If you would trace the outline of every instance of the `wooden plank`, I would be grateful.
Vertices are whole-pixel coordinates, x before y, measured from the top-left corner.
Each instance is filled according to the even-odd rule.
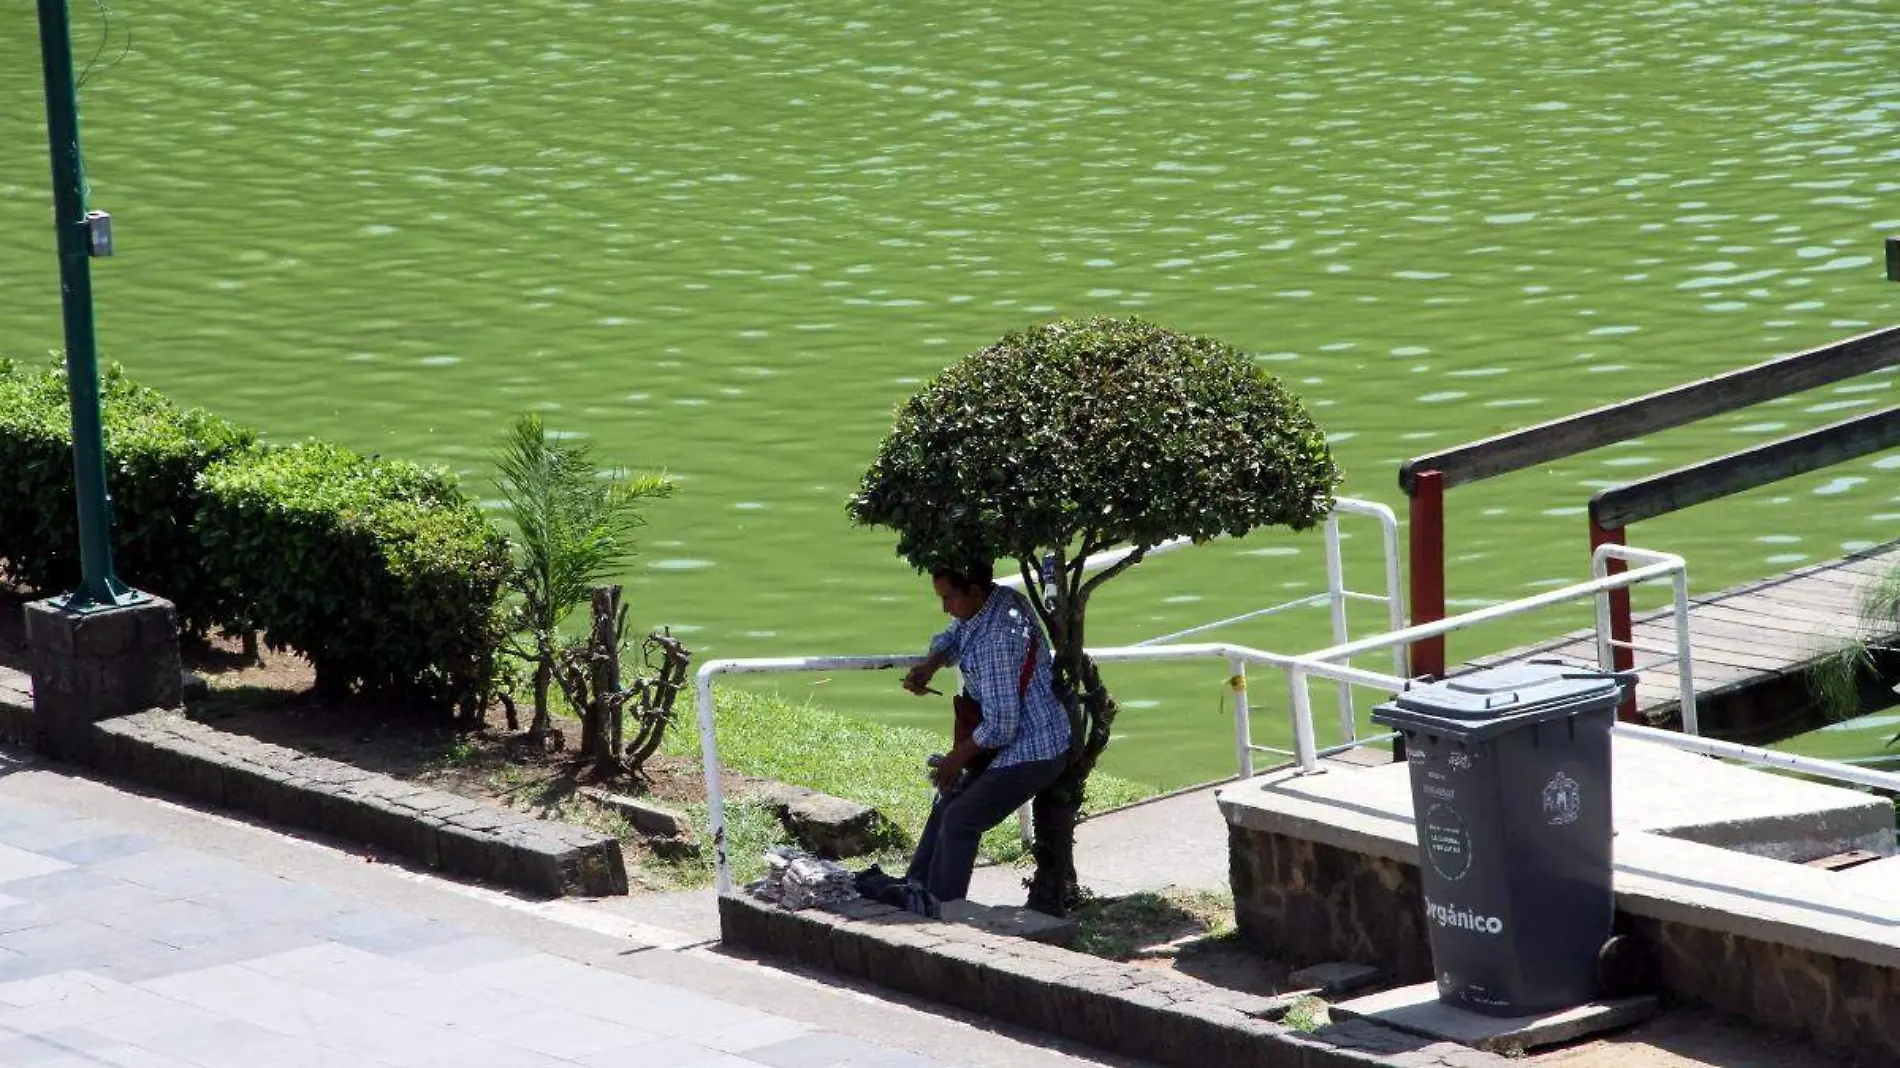
[[[1708,660],[1750,670],[1776,672],[1784,670],[1789,664],[1804,659],[1803,655],[1791,655],[1788,644],[1761,641],[1758,635],[1753,639],[1727,634],[1713,634],[1702,630],[1691,634],[1691,655],[1697,661]],[[1659,654],[1674,655],[1675,649],[1673,629],[1637,627],[1633,635],[1633,643]]]
[[[1862,591],[1849,587],[1815,581],[1809,581],[1798,586],[1776,587],[1762,590],[1758,594],[1762,599],[1796,605],[1812,606],[1817,610],[1835,613],[1844,620],[1843,626],[1851,626],[1852,621],[1859,618],[1865,597]]]
[[[1841,615],[1840,611],[1823,607],[1802,608],[1798,603],[1802,593],[1798,588],[1791,594],[1778,594],[1785,586],[1764,584],[1741,589],[1712,598],[1692,602],[1692,609],[1703,607],[1734,607],[1742,605],[1754,606],[1769,603],[1789,604],[1792,596],[1798,613],[1803,612],[1812,613],[1830,621]]]
[[[1696,644],[1691,650],[1693,663],[1698,666],[1711,665],[1751,675],[1778,674],[1788,665],[1784,659],[1765,655],[1758,651],[1740,651],[1730,648]],[[1647,662],[1667,657],[1672,667],[1676,650],[1672,640],[1660,640],[1653,636],[1638,634],[1631,637],[1638,662]]]
[[[1798,605],[1792,605],[1747,593],[1738,597],[1692,605],[1691,614],[1713,613],[1716,618],[1734,618],[1773,629],[1804,631],[1822,630],[1829,633],[1840,630],[1844,625],[1844,617],[1838,612]],[[1673,619],[1673,610],[1649,618]]]
[[[1857,604],[1867,599],[1876,587],[1876,582],[1870,577],[1844,572],[1829,572],[1803,578],[1798,584],[1802,588],[1810,587],[1851,595]]]
[[[1837,618],[1831,616],[1825,622],[1789,616],[1780,606],[1764,601],[1762,610],[1752,613],[1744,609],[1732,609],[1724,605],[1704,606],[1694,612],[1692,620],[1706,619],[1738,627],[1754,628],[1778,640],[1795,641],[1836,642],[1845,636]],[[1673,617],[1658,622],[1661,626],[1673,628]]]
[[[1695,680],[1695,692],[1699,698],[1714,698],[1745,691],[1762,682],[1779,676],[1774,675],[1754,674],[1743,676],[1726,676],[1705,675],[1698,667]],[[1644,672],[1645,677],[1653,674],[1654,678],[1649,681],[1666,689],[1670,703],[1674,705],[1677,688],[1677,676],[1672,672],[1659,668],[1652,672]]]
[[[1835,566],[1807,574],[1793,580],[1795,584],[1824,583],[1849,586],[1858,590],[1866,589],[1878,583],[1881,576],[1877,574],[1841,566]]]
[[[1418,471],[1439,470],[1445,489],[1572,456],[1585,451],[1830,384],[1900,363],[1900,326],[1894,326],[1629,400],[1608,404],[1578,414],[1491,437],[1408,461],[1400,467],[1400,486],[1411,495]]]
[[[1595,493],[1588,504],[1592,520],[1603,529],[1612,530],[1810,472],[1900,445],[1900,406],[1843,420],[1818,429],[1789,436]]]
[[[1695,660],[1692,666],[1698,692],[1709,690],[1740,683],[1746,683],[1779,673],[1736,666],[1704,658]],[[1644,675],[1655,673],[1669,676],[1671,686],[1677,675],[1673,660],[1645,670]]]
[[[1817,610],[1835,613],[1850,619],[1858,616],[1861,597],[1857,591],[1836,587],[1830,584],[1810,581],[1798,585],[1792,584],[1758,587],[1750,595],[1761,600],[1772,601],[1797,606],[1811,607]]]
[[[1796,649],[1836,640],[1833,629],[1817,625],[1796,633],[1762,627],[1757,622],[1706,609],[1691,614],[1690,627],[1693,642],[1698,645],[1706,642],[1733,647],[1767,650],[1784,661],[1799,654]]]
[[[1840,561],[1834,570],[1865,575],[1876,579],[1883,578],[1900,567],[1900,557],[1893,554],[1883,554],[1850,557]]]

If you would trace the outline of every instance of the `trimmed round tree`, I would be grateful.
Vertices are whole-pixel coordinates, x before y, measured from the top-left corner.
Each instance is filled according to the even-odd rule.
[[[1155,545],[1183,535],[1201,541],[1274,525],[1306,530],[1329,514],[1338,475],[1323,433],[1296,396],[1244,354],[1213,338],[1175,333],[1139,319],[1060,320],[1009,335],[960,361],[898,409],[895,425],[848,507],[856,524],[890,527],[898,534],[897,552],[920,571],[980,561],[1015,560],[1032,591],[1041,588],[1040,561],[1051,557],[1056,578],[1048,601],[1031,596],[1050,638],[1058,687],[1069,706],[1073,741],[1068,769],[1034,804],[1036,873],[1030,884],[1029,906],[1062,915],[1081,897],[1073,860],[1074,829],[1089,775],[1110,736],[1117,707],[1084,649],[1087,605],[1101,585],[1135,565]],[[1083,572],[1087,557],[1117,546],[1133,549],[1124,559],[1092,575]]]

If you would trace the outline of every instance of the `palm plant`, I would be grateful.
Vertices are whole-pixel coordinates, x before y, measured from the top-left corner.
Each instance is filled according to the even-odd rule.
[[[1863,689],[1869,681],[1878,679],[1881,669],[1876,657],[1900,650],[1880,638],[1900,631],[1900,567],[1894,567],[1881,576],[1863,593],[1859,607],[1860,633],[1836,649],[1810,669],[1808,680],[1810,692],[1829,719],[1846,719],[1863,711]],[[1900,742],[1899,734],[1887,743]]]
[[[644,523],[640,502],[671,495],[676,485],[664,477],[600,468],[585,441],[549,434],[537,413],[519,416],[504,435],[497,460],[499,490],[517,532],[508,580],[516,602],[511,606],[512,652],[533,668],[533,712],[529,737],[544,743],[550,727],[549,691],[560,662],[560,628],[575,608],[590,599],[590,591],[621,569],[634,553],[633,532]]]

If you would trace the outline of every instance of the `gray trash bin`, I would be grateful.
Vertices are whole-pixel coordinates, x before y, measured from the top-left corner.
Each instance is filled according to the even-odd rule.
[[[1611,877],[1611,726],[1629,676],[1544,661],[1476,671],[1406,691],[1374,711],[1373,720],[1397,729],[1405,740],[1418,837],[1427,926],[1441,1001],[1487,1015],[1518,1016],[1570,1007],[1599,997],[1599,957],[1611,937],[1614,911]]]

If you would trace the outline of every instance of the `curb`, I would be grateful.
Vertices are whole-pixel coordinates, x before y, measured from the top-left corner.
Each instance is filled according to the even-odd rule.
[[[930,921],[872,901],[791,913],[747,897],[729,895],[719,898],[722,938],[728,944],[1074,1040],[1109,1052],[1184,1068],[1506,1068],[1508,1059],[1448,1043],[1436,1042],[1365,1021],[1349,1021],[1305,1033],[1275,1023],[1293,1003],[1293,996],[1263,997],[1221,988],[1180,975],[1129,965],[952,923]]]
[[[543,898],[625,895],[629,885],[620,843],[612,836],[481,802],[199,724],[174,711],[157,709],[94,723],[92,767],[121,780],[292,827],[366,845],[448,875],[485,882]],[[0,689],[0,743],[38,750],[31,696]]]

